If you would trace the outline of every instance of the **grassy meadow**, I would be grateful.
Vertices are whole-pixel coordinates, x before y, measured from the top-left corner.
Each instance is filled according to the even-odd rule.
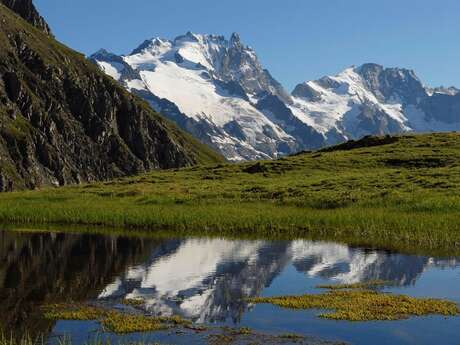
[[[178,170],[158,171],[135,177],[85,185],[0,194],[0,222],[30,227],[42,225],[68,225],[99,226],[148,231],[158,234],[167,231],[180,235],[195,235],[236,236],[274,238],[305,238],[338,240],[351,244],[430,254],[459,255],[460,249],[460,133],[450,133],[389,137],[371,137],[315,152],[307,152],[273,161],[268,161],[200,166]]]

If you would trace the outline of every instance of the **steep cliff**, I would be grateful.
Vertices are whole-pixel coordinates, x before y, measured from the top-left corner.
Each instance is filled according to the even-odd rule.
[[[108,179],[116,177],[135,174],[157,168],[176,168],[195,164],[220,161],[221,157],[196,141],[154,111],[143,101],[125,91],[80,54],[55,41],[49,34],[49,29],[30,3],[32,12],[27,12],[26,2],[2,0],[9,8],[0,4],[0,191],[25,188],[33,188],[45,185],[60,185]],[[19,16],[9,9],[18,9]]]
[[[47,34],[51,34],[51,30],[46,22],[43,17],[42,18],[33,4],[31,0],[0,0],[0,3],[2,3],[7,7],[19,15],[24,19],[42,31]]]

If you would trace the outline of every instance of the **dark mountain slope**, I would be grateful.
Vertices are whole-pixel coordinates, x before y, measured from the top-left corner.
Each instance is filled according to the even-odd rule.
[[[33,25],[47,34],[51,34],[51,30],[45,20],[40,15],[33,4],[31,0],[0,0],[0,3],[2,3],[11,10],[19,15],[24,19]]]
[[[40,25],[34,27],[0,3],[0,191],[24,188],[32,188],[44,185],[60,185],[105,179],[134,174],[157,168],[173,168],[202,163],[221,161],[221,157],[196,141],[156,113],[145,103],[135,96],[130,95],[80,54],[67,48],[49,36]]]

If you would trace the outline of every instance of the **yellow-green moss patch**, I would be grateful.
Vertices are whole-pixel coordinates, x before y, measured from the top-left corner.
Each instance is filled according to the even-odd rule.
[[[109,330],[116,333],[120,334],[124,333],[145,332],[164,330],[170,327],[161,321],[157,318],[153,317],[148,317],[141,315],[136,315],[124,314],[117,312],[111,312],[102,321],[103,326]]]
[[[414,316],[434,315],[451,316],[456,316],[460,315],[460,309],[456,303],[450,301],[433,299],[422,299],[401,295],[396,295],[368,290],[336,290],[338,289],[321,294],[310,294],[299,296],[287,296],[263,298],[256,298],[249,300],[254,303],[268,303],[285,308],[296,309],[323,309],[332,310],[332,312],[320,314],[322,318],[338,320],[359,321],[386,320],[397,320],[404,319]]]
[[[92,320],[99,321],[106,329],[119,334],[139,332],[146,332],[164,330],[173,327],[190,325],[191,321],[183,319],[178,316],[164,317],[155,317],[138,314],[129,314],[83,304],[82,305],[74,304],[55,304],[43,307],[44,314],[45,318],[53,320]]]
[[[140,299],[125,299],[121,302],[125,305],[137,307],[144,305],[144,300]]]
[[[43,307],[44,314],[45,318],[53,320],[98,320],[106,316],[107,311],[101,308],[97,308],[92,306],[81,304],[51,304]]]
[[[292,334],[286,334],[276,335],[260,333],[245,327],[241,328],[221,327],[219,329],[219,333],[209,334],[207,338],[208,344],[213,345],[248,344],[286,344],[301,343],[303,344],[311,342],[304,342],[305,338],[304,336]],[[337,343],[333,343],[312,341],[312,343],[330,344],[339,344]]]

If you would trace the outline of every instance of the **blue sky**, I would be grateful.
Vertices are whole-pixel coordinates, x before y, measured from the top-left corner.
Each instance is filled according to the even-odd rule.
[[[116,53],[128,53],[146,39],[158,36],[168,38],[173,38],[188,31],[229,35],[235,31],[241,34],[242,41],[255,49],[263,65],[289,90],[302,81],[316,79],[324,75],[334,74],[346,67],[373,61],[389,67],[403,67],[414,69],[425,83],[432,86],[460,86],[460,1],[454,0],[247,0],[218,1],[214,0],[77,0],[35,0],[35,4],[48,21],[58,39],[73,48],[88,55],[103,47]]]

